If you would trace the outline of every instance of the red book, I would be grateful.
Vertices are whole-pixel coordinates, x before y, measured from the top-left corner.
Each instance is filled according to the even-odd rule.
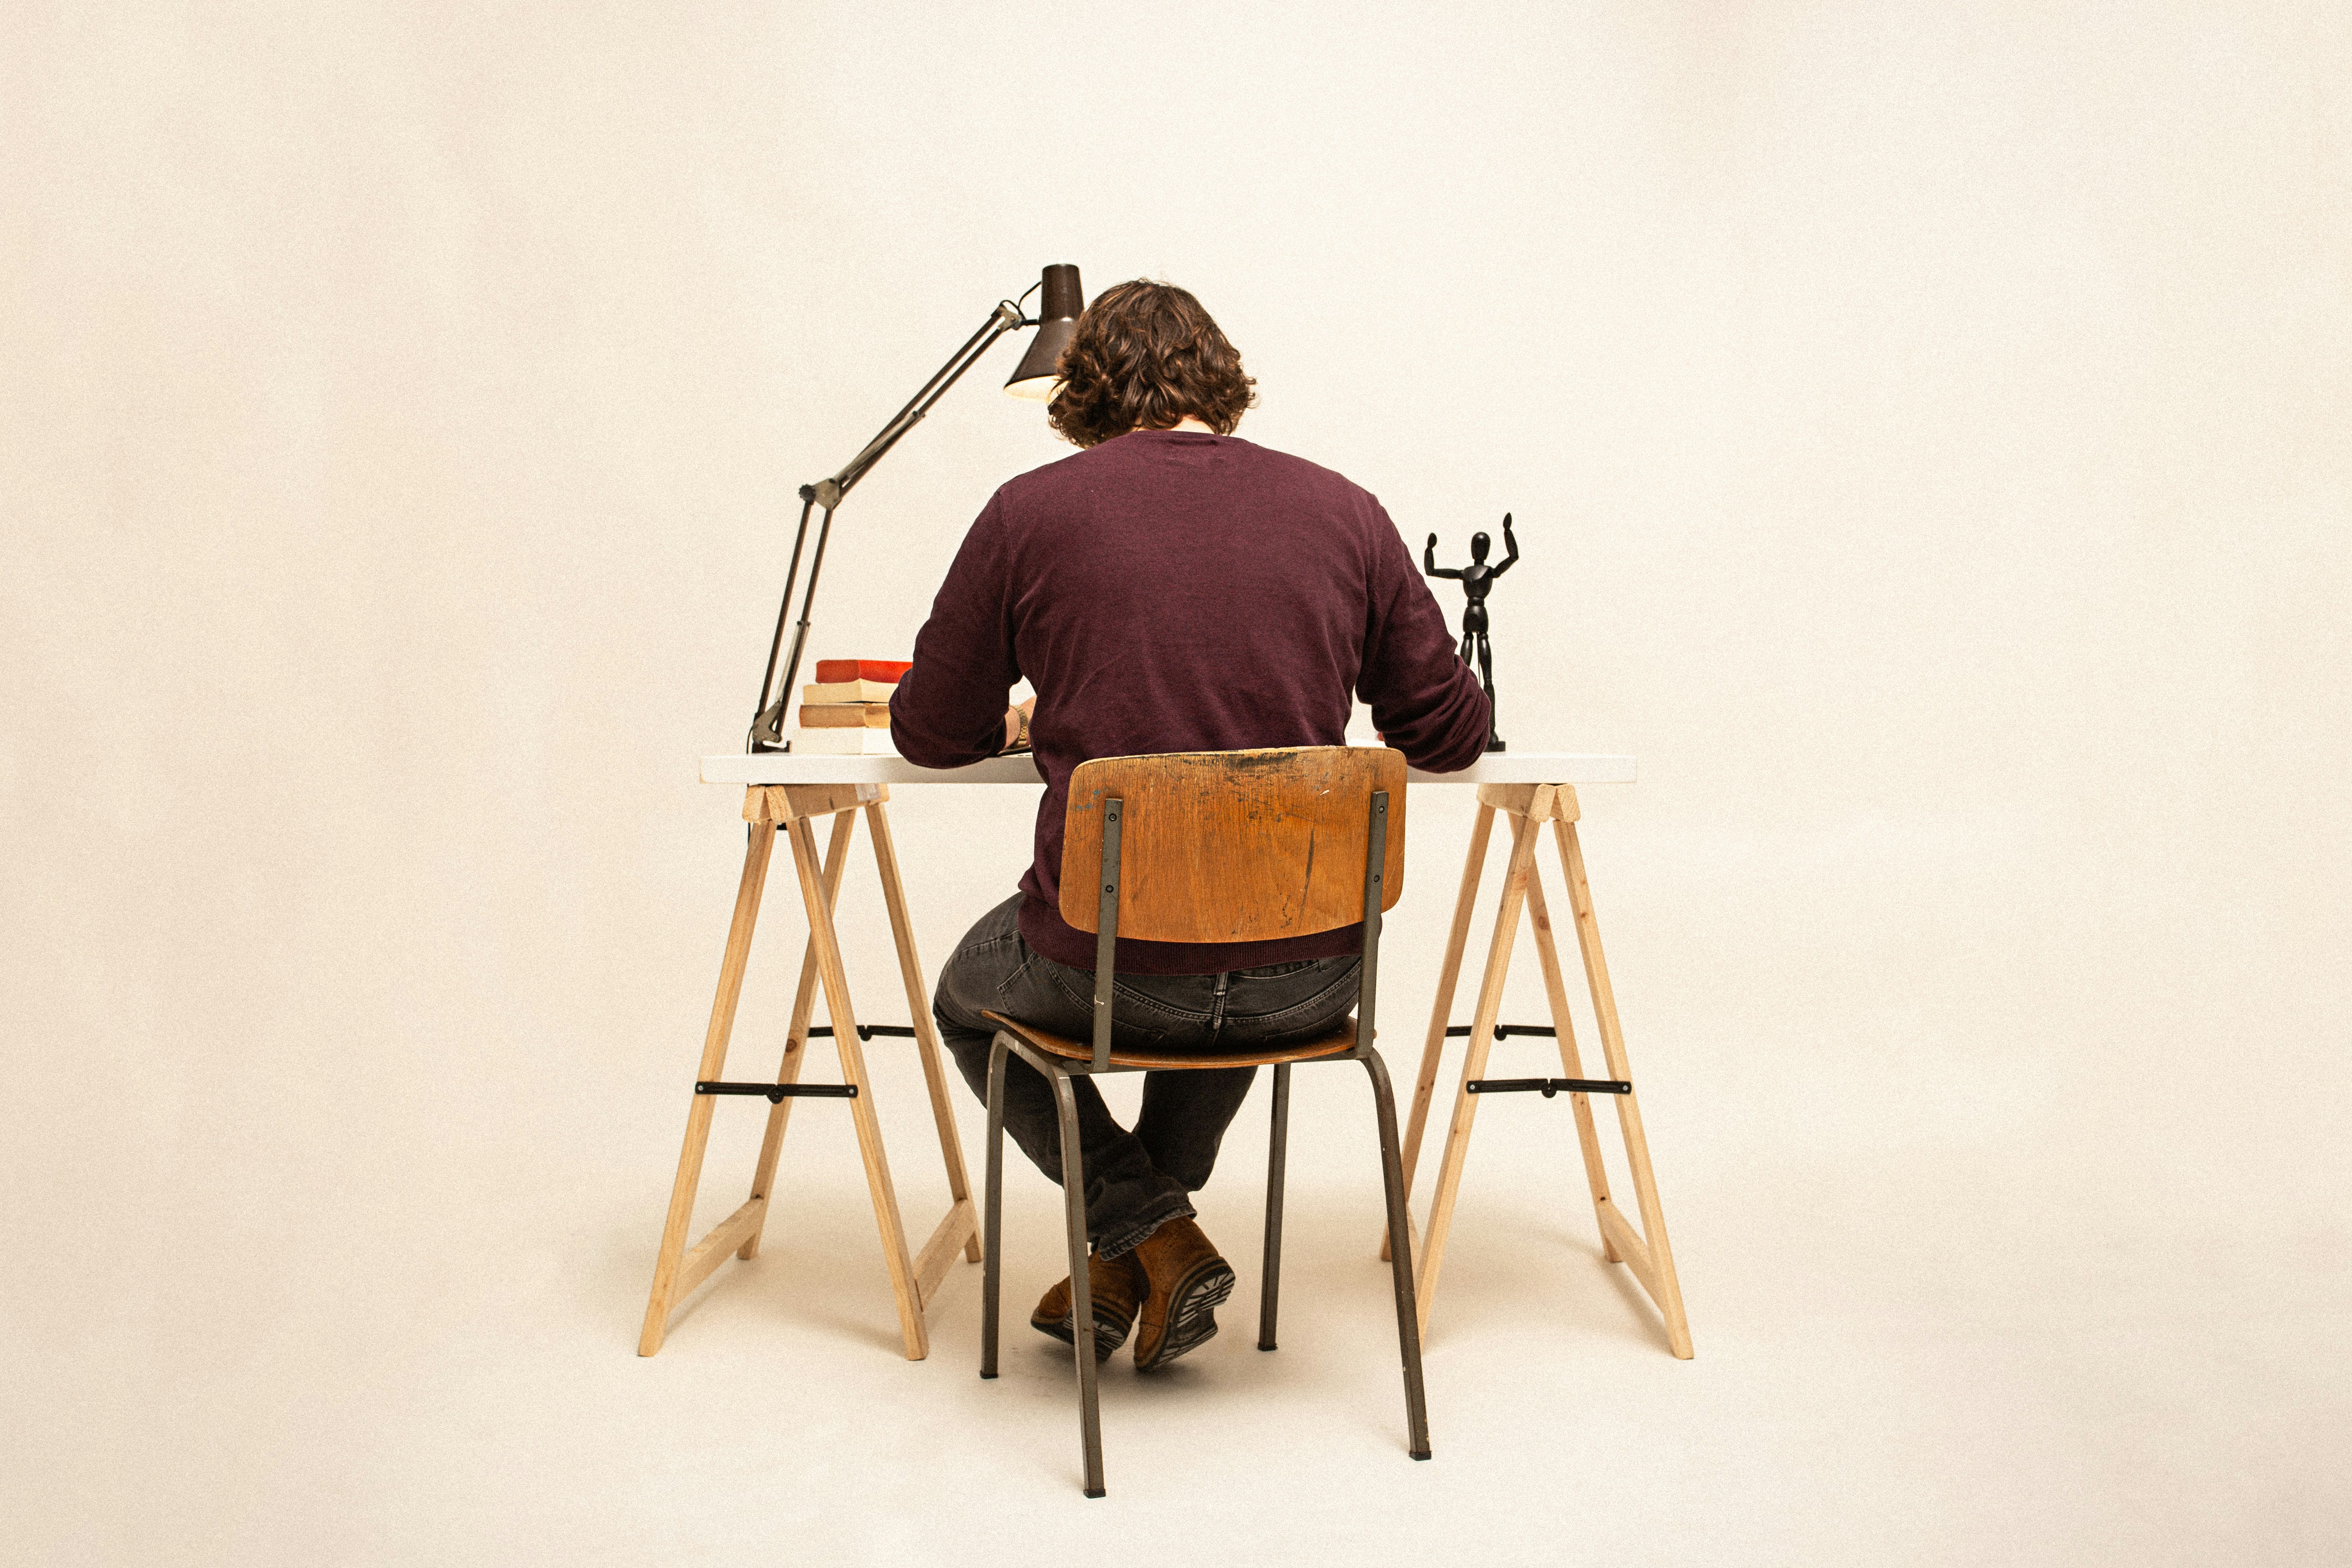
[[[868,680],[895,683],[911,668],[911,661],[865,659],[825,659],[815,662],[815,679],[821,683]]]

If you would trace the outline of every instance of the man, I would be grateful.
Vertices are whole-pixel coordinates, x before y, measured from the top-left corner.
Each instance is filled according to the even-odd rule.
[[[1058,890],[1067,782],[1080,763],[1100,756],[1342,743],[1355,692],[1386,740],[1423,769],[1455,771],[1484,753],[1489,707],[1395,528],[1374,498],[1333,472],[1232,437],[1254,395],[1236,352],[1191,293],[1141,279],[1107,289],[1081,316],[1048,411],[1054,427],[1083,451],[1005,483],[979,515],[951,566],[892,701],[892,736],[902,755],[923,766],[961,766],[1027,740],[1047,784],[1021,891],[980,920],[942,969],[933,1007],[941,1035],[974,1091],[985,1095],[993,1010],[1076,1037],[1091,1035],[1095,940],[1059,919]],[[1255,1069],[1244,1068],[1148,1073],[1137,1126],[1121,1129],[1089,1079],[1076,1080],[1098,1360],[1137,1331],[1137,1366],[1161,1366],[1210,1337],[1234,1274],[1197,1226],[1189,1194],[1202,1188]],[[1319,1036],[1347,1016],[1357,999],[1360,926],[1270,942],[1201,945],[1120,940],[1113,1025],[1122,1044],[1194,1053],[1250,1049]],[[1059,1132],[1048,1084],[1018,1058],[1007,1064],[1005,1129],[1039,1170],[1059,1181]],[[1032,1324],[1067,1343],[1076,1337],[1066,1279],[1041,1300]],[[1037,695],[1008,710],[1009,689],[1025,675]]]

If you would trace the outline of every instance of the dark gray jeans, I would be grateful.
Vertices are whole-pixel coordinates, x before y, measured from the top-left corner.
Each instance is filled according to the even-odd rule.
[[[1089,1077],[1073,1079],[1087,1183],[1087,1231],[1098,1254],[1113,1258],[1131,1249],[1168,1218],[1195,1214],[1188,1196],[1207,1184],[1224,1131],[1248,1093],[1255,1068],[1146,1072],[1141,1112],[1132,1132],[1118,1126]],[[1349,956],[1191,976],[1121,975],[1115,980],[1113,1021],[1119,1047],[1205,1054],[1243,1051],[1316,1037],[1344,1019],[1357,1001],[1360,959]],[[940,973],[933,1006],[941,1037],[971,1087],[985,1100],[993,1027],[980,1014],[991,1010],[1082,1041],[1092,1037],[1095,973],[1059,963],[1031,950],[1016,928],[1020,895],[990,910],[967,934]],[[1060,1141],[1052,1089],[1041,1074],[1015,1057],[1007,1057],[1003,1124],[1015,1143],[1051,1180],[1060,1181]]]

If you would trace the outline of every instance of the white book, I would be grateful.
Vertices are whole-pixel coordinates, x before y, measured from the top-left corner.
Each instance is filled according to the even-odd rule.
[[[836,729],[797,730],[791,735],[790,749],[793,753],[808,755],[898,755],[887,731],[864,728],[840,728]]]

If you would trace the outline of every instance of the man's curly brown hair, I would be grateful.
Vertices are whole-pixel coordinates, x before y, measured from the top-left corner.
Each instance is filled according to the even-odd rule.
[[[1084,310],[1058,365],[1063,383],[1049,404],[1049,422],[1066,439],[1087,448],[1138,428],[1166,429],[1190,415],[1222,435],[1231,434],[1254,400],[1255,379],[1244,374],[1239,354],[1192,294],[1171,284],[1137,279],[1108,287]]]

